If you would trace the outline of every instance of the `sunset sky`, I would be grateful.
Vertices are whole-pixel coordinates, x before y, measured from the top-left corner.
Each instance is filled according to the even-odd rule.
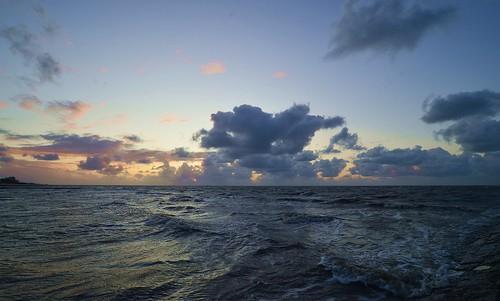
[[[4,1],[0,2],[0,176],[15,176],[23,181],[49,184],[226,185],[352,185],[403,184],[500,184],[500,1],[471,1],[102,1]]]

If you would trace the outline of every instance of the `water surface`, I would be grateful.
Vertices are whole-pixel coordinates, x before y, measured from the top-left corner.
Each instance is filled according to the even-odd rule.
[[[498,295],[500,240],[500,187],[146,187],[52,186],[22,187],[0,187],[0,298],[7,300],[50,300],[61,299],[94,300],[363,300],[435,299],[480,296],[494,301]]]

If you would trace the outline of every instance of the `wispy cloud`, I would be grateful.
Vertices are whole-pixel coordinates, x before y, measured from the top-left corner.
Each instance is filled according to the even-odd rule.
[[[212,75],[225,73],[226,69],[224,64],[220,61],[212,61],[214,62],[210,62],[201,66],[201,73],[205,75]]]
[[[29,31],[27,27],[23,25],[15,26],[11,26],[0,29],[0,37],[8,42],[10,51],[15,55],[20,56],[26,65],[33,66],[36,72],[36,79],[25,76],[18,77],[29,86],[49,82],[54,82],[57,77],[59,77],[62,71],[61,65],[50,53],[43,51],[39,42],[41,35],[52,36],[57,32],[57,27],[54,23],[50,21],[44,8],[40,6],[34,8],[35,13],[42,21],[42,25],[43,29],[42,34],[35,34]]]
[[[22,94],[24,95],[19,95],[14,97],[13,99],[18,102],[19,107],[25,110],[32,111],[40,111],[43,103],[40,99],[34,95],[28,94]]]
[[[165,115],[161,117],[160,122],[164,124],[168,124],[184,122],[188,121],[188,119],[172,114],[165,114]]]
[[[0,99],[0,110],[5,109],[8,107],[8,103],[4,101],[1,101]]]
[[[68,124],[72,124],[80,119],[85,116],[92,107],[89,103],[87,103],[80,101],[53,101],[48,103],[45,110],[49,113],[58,116],[61,122]]]

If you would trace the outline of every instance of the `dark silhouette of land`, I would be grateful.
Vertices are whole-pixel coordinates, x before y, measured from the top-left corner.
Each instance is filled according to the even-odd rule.
[[[8,177],[0,178],[0,185],[37,185],[34,183],[28,183],[22,182],[15,178],[16,177],[10,176],[12,177]]]

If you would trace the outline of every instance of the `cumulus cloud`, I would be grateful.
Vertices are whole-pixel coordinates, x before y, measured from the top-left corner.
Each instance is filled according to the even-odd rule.
[[[225,65],[221,62],[219,61],[212,61],[214,62],[210,62],[201,66],[201,73],[204,75],[212,75],[225,73],[226,67],[225,69]]]
[[[261,108],[248,105],[242,105],[234,108],[232,112],[218,112],[210,116],[214,126],[209,130],[201,130],[195,137],[201,139],[201,146],[207,148],[216,148],[231,158],[239,158],[245,155],[262,153],[281,154],[294,154],[300,152],[310,141],[315,132],[321,129],[333,128],[342,125],[345,120],[341,117],[326,117],[309,114],[309,107],[305,105],[295,105],[285,111],[275,114],[263,112]]]
[[[454,121],[473,116],[487,116],[491,117],[497,115],[500,111],[500,93],[493,92],[488,90],[482,90],[484,91],[466,92],[451,94],[445,97],[438,97],[424,101],[424,115],[421,119],[427,123],[435,123],[449,121]]]
[[[451,125],[447,128],[437,131],[436,135],[443,138],[447,141],[453,141],[460,145],[464,151],[484,153],[489,152],[500,151],[500,121],[489,119],[474,118],[472,119],[461,120]]]
[[[341,159],[334,158],[330,160],[319,160],[313,163],[315,170],[315,171],[319,172],[322,177],[335,177],[339,175],[342,170],[346,167],[348,161]]]
[[[347,150],[355,150],[357,151],[366,149],[364,147],[358,144],[358,135],[355,133],[349,133],[348,128],[344,127],[340,132],[335,135],[331,137],[330,142],[326,149],[323,151],[326,153],[338,153],[341,151],[335,148],[335,146],[339,146]]]
[[[438,97],[424,102],[424,113],[422,120],[427,123],[453,122],[448,127],[435,131],[436,137],[444,139],[449,142],[454,142],[461,146],[464,151],[483,153],[500,151],[500,121],[493,119],[500,114],[500,93],[493,92],[488,90],[468,92],[463,92],[449,95],[445,97]]]
[[[468,154],[454,155],[441,148],[434,148],[426,150],[419,146],[412,148],[399,148],[390,150],[383,147],[379,146],[358,154],[357,158],[353,161],[354,165],[350,170],[352,174],[365,176],[386,177],[415,176],[430,176],[434,177],[451,176],[460,176],[469,175],[472,170],[471,164],[472,156]]]
[[[402,50],[413,50],[418,44],[425,34],[432,29],[444,24],[455,14],[455,8],[451,7],[437,8],[424,8],[418,4],[408,5],[406,1],[396,0],[377,0],[365,5],[358,5],[359,1],[349,0],[345,7],[344,13],[337,25],[331,43],[332,47],[327,54],[326,58],[339,58],[355,53],[369,50],[381,53],[396,53]]]
[[[47,154],[34,154],[32,157],[38,160],[49,161],[56,161],[60,159],[58,154],[56,153],[49,153]]]
[[[200,140],[202,147],[218,151],[203,165],[209,167],[203,170],[215,174],[223,174],[228,173],[249,176],[255,171],[261,175],[263,180],[275,183],[285,179],[316,179],[318,173],[321,172],[333,177],[338,174],[333,167],[328,168],[326,162],[315,164],[311,162],[319,158],[314,152],[304,150],[318,130],[338,127],[344,123],[344,119],[338,116],[332,117],[327,117],[309,114],[309,107],[305,105],[295,105],[288,109],[275,114],[264,112],[261,108],[248,105],[236,106],[231,112],[218,112],[210,116],[214,126],[209,130],[201,129],[194,138]],[[332,161],[336,164],[340,162]]]

